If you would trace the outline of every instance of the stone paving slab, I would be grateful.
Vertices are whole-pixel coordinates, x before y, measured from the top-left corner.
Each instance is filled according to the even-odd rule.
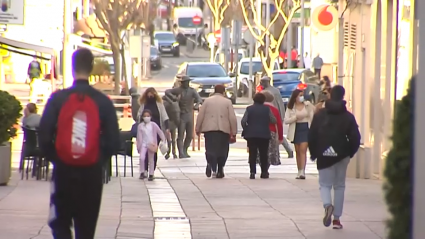
[[[119,238],[125,239],[134,238],[177,239],[181,238],[212,239],[257,238],[302,239],[366,239],[385,238],[384,221],[388,217],[383,199],[380,181],[372,180],[347,179],[346,200],[343,218],[344,230],[334,230],[324,227],[321,223],[323,212],[319,194],[317,179],[317,171],[314,164],[309,162],[307,180],[295,180],[294,159],[282,159],[282,165],[272,168],[270,180],[259,179],[253,180],[248,179],[248,166],[243,151],[234,149],[231,153],[226,169],[226,177],[222,179],[209,179],[205,177],[204,172],[206,164],[202,152],[194,152],[191,159],[177,160],[160,160],[160,170],[156,171],[157,180],[152,182],[142,181],[137,178],[137,157],[135,161],[135,177],[113,177],[111,182],[104,186],[103,200],[97,230],[96,239]],[[0,187],[0,238],[27,239],[34,238],[38,239],[51,238],[50,230],[47,224],[49,192],[49,181],[21,180],[15,171],[8,187]],[[119,167],[121,176],[124,168]]]

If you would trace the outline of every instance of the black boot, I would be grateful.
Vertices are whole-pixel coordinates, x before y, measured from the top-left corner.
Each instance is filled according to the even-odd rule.
[[[167,161],[170,157],[170,154],[168,152],[165,156],[165,158]]]
[[[260,178],[264,179],[268,179],[269,177],[269,173],[267,172],[262,172]]]
[[[208,164],[207,164],[205,173],[208,178],[210,178],[212,173],[211,166]]]
[[[250,179],[255,179],[255,173],[250,173]]]
[[[219,167],[217,171],[216,178],[224,178],[225,176],[224,172],[223,167]]]
[[[177,154],[173,154],[173,159],[177,159],[178,158]]]

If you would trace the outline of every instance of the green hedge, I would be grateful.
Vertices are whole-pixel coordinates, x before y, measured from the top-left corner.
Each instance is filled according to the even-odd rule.
[[[407,95],[403,97],[401,101],[396,103],[396,111],[393,122],[392,148],[389,152],[384,173],[385,179],[384,187],[385,197],[391,217],[387,222],[388,239],[411,239],[411,226],[412,196],[413,186],[411,180],[412,175],[411,166],[412,138],[412,123],[411,119],[413,114],[413,106],[412,102],[414,87],[410,86]]]

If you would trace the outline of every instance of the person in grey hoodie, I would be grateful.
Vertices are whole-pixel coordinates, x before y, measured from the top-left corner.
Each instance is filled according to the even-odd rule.
[[[22,123],[23,127],[33,130],[37,129],[38,128],[40,123],[41,115],[37,114],[37,108],[36,104],[32,103],[28,103],[25,109],[24,110],[24,116],[22,120]]]
[[[263,88],[263,90],[270,92],[274,97],[274,99],[272,103],[279,111],[282,120],[283,118],[284,120],[285,112],[285,107],[279,90],[270,84],[271,78],[267,76],[263,76],[260,80],[260,84]],[[282,144],[288,154],[288,158],[293,158],[293,151],[285,137],[284,136]]]
[[[314,70],[314,72],[319,78],[320,80],[321,78],[321,70],[323,66],[324,63],[322,57],[321,59],[320,54],[316,54],[318,55],[313,59],[312,65]]]

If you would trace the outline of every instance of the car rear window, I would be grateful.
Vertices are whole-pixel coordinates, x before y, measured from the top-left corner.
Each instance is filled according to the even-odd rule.
[[[217,64],[204,64],[200,65],[189,65],[187,68],[187,76],[192,77],[226,77],[227,75],[224,69],[221,65]]]
[[[292,72],[282,72],[278,73],[274,73],[273,76],[273,81],[275,82],[279,81],[280,82],[291,81],[295,81],[299,80],[300,73]]]

